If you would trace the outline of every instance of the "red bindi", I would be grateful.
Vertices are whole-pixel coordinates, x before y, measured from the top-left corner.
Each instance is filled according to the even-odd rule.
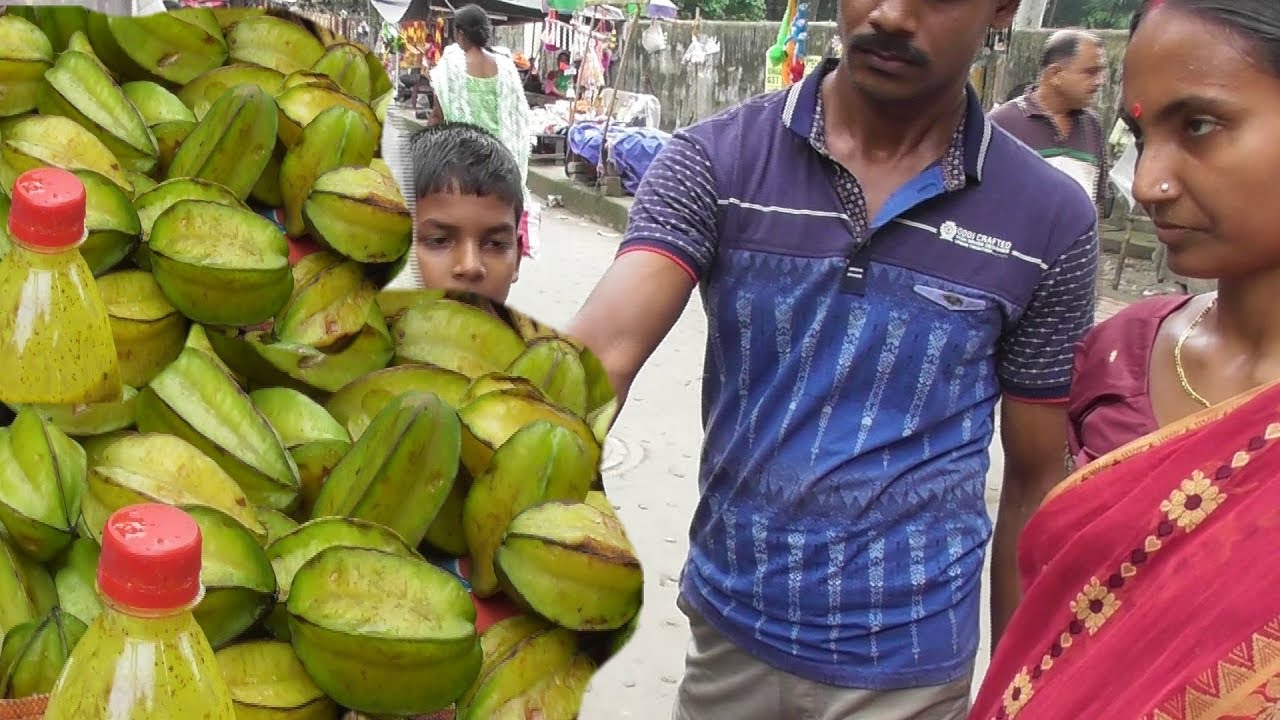
[[[1130,114],[1132,118],[1136,120],[1140,118],[1142,114],[1142,107],[1140,103],[1135,103],[1132,107]]]

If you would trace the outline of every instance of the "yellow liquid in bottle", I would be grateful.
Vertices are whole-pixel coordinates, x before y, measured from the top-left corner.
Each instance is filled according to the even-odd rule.
[[[122,400],[123,387],[108,314],[88,265],[76,249],[46,254],[25,248],[14,240],[0,260],[0,378],[5,378],[0,390],[0,401],[10,404],[71,404],[117,402]]]
[[[54,688],[43,720],[235,720],[234,706],[213,651],[188,608],[162,617],[129,613],[102,597],[103,609],[75,647]]]

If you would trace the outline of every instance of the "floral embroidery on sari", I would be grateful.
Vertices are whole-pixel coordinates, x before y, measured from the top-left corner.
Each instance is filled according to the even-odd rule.
[[[1196,470],[1190,478],[1183,480],[1179,488],[1174,489],[1167,500],[1162,502],[1160,508],[1170,520],[1189,532],[1203,522],[1225,499],[1226,495],[1219,490],[1203,472]],[[1244,455],[1245,463],[1248,455]]]
[[[1119,607],[1120,603],[1113,592],[1107,587],[1101,584],[1095,576],[1071,604],[1071,609],[1076,615],[1077,620],[1082,621],[1089,634],[1094,635]]]
[[[1094,576],[1068,605],[1070,615],[1063,632],[1051,644],[1039,663],[1029,670],[1025,666],[1010,682],[994,715],[996,720],[1013,720],[1024,710],[1034,696],[1043,675],[1051,670],[1056,660],[1063,656],[1082,633],[1093,636],[1100,632],[1121,606],[1120,594],[1128,581],[1181,530],[1184,535],[1195,532],[1229,497],[1225,490],[1236,471],[1249,463],[1252,455],[1262,450],[1273,440],[1280,437],[1280,423],[1271,423],[1262,434],[1251,438],[1245,447],[1210,474],[1198,468],[1182,480],[1159,505],[1159,518],[1152,532],[1117,565],[1115,571],[1104,580]],[[1153,716],[1158,720],[1186,720],[1207,716],[1187,713],[1183,715]],[[1280,671],[1280,635],[1277,639],[1277,670]]]

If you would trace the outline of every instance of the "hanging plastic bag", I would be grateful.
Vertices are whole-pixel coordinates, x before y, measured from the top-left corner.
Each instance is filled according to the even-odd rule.
[[[667,42],[665,34],[658,23],[655,21],[650,23],[649,27],[645,30],[642,36],[642,47],[651,54],[659,52],[667,48]]]
[[[701,42],[698,36],[694,35],[683,56],[683,63],[691,65],[698,65],[705,61],[707,55]]]

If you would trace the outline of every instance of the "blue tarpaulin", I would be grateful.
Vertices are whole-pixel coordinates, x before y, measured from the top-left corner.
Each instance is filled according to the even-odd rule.
[[[634,195],[648,167],[671,135],[655,128],[610,125],[609,132],[610,155],[616,166],[624,189],[629,195]],[[581,156],[593,165],[599,165],[604,130],[602,121],[585,123],[575,123],[568,131],[568,142],[570,151]]]

